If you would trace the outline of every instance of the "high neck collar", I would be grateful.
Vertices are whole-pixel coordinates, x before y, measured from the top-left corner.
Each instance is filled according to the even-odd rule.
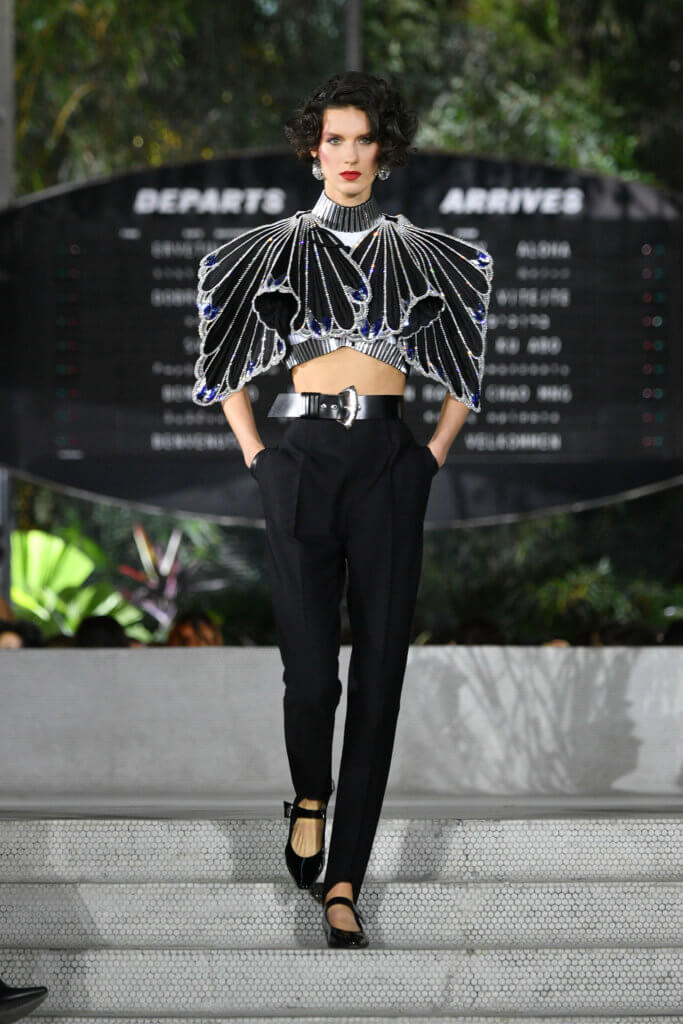
[[[372,228],[382,219],[383,215],[373,195],[361,205],[349,206],[338,203],[327,196],[324,187],[318,199],[310,212],[322,225],[335,230],[353,232]]]

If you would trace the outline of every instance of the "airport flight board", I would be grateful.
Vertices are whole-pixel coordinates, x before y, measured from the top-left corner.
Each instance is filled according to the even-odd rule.
[[[564,169],[426,151],[374,187],[373,194],[385,213],[404,213],[414,224],[451,233],[488,249],[494,263],[480,412],[471,411],[432,487],[427,517],[434,525],[534,511],[619,493],[679,474],[683,465],[683,416],[681,401],[680,205],[676,197],[642,185]],[[312,207],[322,187],[288,151],[272,149],[191,164],[156,168],[77,186],[61,187],[24,199],[0,216],[4,363],[0,461],[17,472],[96,495],[184,513],[247,521],[262,514],[258,493],[219,403],[204,408],[192,403],[193,368],[199,353],[196,300],[197,266],[204,254],[250,227]],[[430,439],[446,390],[412,368],[405,387],[406,418],[420,441]],[[276,444],[283,425],[265,416],[275,394],[294,387],[282,363],[247,384],[264,444]]]

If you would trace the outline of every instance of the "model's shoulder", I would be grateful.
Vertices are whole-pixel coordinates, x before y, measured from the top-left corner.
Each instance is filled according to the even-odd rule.
[[[389,221],[400,229],[413,231],[429,235],[444,236],[451,238],[455,236],[448,234],[444,229],[429,227],[424,227],[415,223],[406,215],[402,213],[398,213],[394,215],[385,215],[385,219]]]
[[[298,213],[277,220],[248,227],[240,231],[231,238],[206,254],[201,260],[199,266],[200,276],[218,265],[224,266],[226,260],[240,258],[247,251],[259,253],[262,249],[270,249],[273,241],[286,241],[293,234],[298,222]]]
[[[493,258],[486,248],[479,242],[463,238],[441,227],[424,227],[414,224],[409,218],[402,214],[398,214],[392,219],[396,221],[397,227],[406,243],[426,244],[433,251],[456,254],[465,258],[479,267],[491,271],[493,267]]]
[[[446,233],[437,228],[426,228],[414,223],[407,215],[400,213],[394,214],[383,214],[386,223],[390,228],[394,228],[403,234],[414,233],[431,236],[442,236]],[[451,234],[446,237],[453,237]]]
[[[257,225],[248,227],[241,232],[236,238],[254,237],[271,231],[281,231],[286,232],[292,230],[297,224],[301,216],[302,210],[278,219],[273,221],[266,221],[262,222]]]

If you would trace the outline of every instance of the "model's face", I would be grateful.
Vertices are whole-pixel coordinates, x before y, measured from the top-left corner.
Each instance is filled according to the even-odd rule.
[[[370,199],[372,185],[377,172],[380,149],[379,143],[372,138],[369,120],[365,111],[352,107],[339,108],[328,108],[324,110],[321,136],[318,148],[311,151],[311,155],[319,158],[324,177],[324,189],[329,198],[344,205],[357,205]],[[359,176],[354,179],[344,177],[342,172],[357,171]]]

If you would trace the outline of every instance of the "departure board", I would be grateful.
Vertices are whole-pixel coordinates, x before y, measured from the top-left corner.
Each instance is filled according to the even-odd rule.
[[[494,262],[480,411],[470,412],[433,484],[426,518],[435,525],[535,511],[615,494],[678,475],[683,467],[683,415],[681,408],[680,202],[675,196],[619,179],[543,166],[472,158],[426,151],[374,187],[373,194],[386,214],[403,213],[418,226],[448,232],[488,249]],[[197,267],[203,255],[246,229],[312,207],[322,187],[286,150],[272,149],[129,174],[78,186],[56,188],[21,201],[0,216],[1,280],[8,371],[3,377],[1,462],[17,472],[101,496],[184,513],[247,521],[261,515],[259,495],[219,403],[201,408],[190,400],[199,345],[196,299]],[[405,384],[406,418],[419,440],[427,442],[439,417],[446,389],[412,368]],[[282,363],[247,384],[263,443],[276,444],[284,423],[265,417],[276,393],[294,388]]]

